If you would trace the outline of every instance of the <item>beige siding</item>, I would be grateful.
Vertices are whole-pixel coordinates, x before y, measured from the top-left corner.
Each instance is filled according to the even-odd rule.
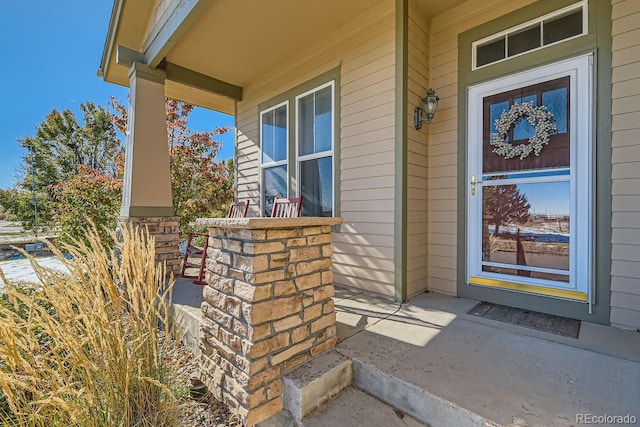
[[[457,146],[458,142],[457,129],[458,63],[458,34],[479,25],[531,3],[533,0],[493,0],[471,0],[434,18],[431,22],[430,44],[429,48],[430,84],[437,89],[440,101],[436,119],[429,129],[428,169],[429,167],[428,189],[429,224],[428,269],[429,289],[450,294],[456,294],[457,259],[456,252],[458,214],[457,209]]]
[[[613,51],[612,64],[613,85],[612,106],[612,239],[611,290],[611,323],[616,326],[635,329],[640,327],[640,3],[636,0],[613,1],[612,2],[612,47]]]
[[[334,282],[367,289],[392,296],[394,292],[394,150],[395,22],[393,0],[385,0],[347,25],[320,38],[317,43],[294,57],[282,61],[278,68],[264,73],[264,80],[244,88],[244,100],[238,104],[237,120],[238,180],[238,199],[252,199],[251,215],[258,215],[259,193],[258,150],[258,105],[327,71],[340,66],[341,74],[340,99],[341,119],[340,140],[335,149],[340,157],[340,194],[336,195],[340,201],[340,214],[344,220],[340,232],[335,234]]]
[[[408,81],[407,108],[408,136],[407,193],[407,292],[410,297],[427,289],[428,235],[427,187],[428,173],[427,165],[428,157],[427,134],[429,125],[425,123],[420,131],[416,130],[413,124],[414,108],[425,95],[428,87],[428,71],[429,67],[428,58],[429,33],[428,22],[418,9],[415,1],[410,1],[408,27]]]

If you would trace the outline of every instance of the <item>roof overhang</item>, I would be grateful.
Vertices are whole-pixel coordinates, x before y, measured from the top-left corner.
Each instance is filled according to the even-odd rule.
[[[131,61],[137,61],[154,68],[163,68],[167,73],[165,93],[169,97],[226,113],[235,114],[235,101],[241,100],[243,88],[260,82],[273,68],[312,47],[328,34],[350,25],[361,15],[375,7],[392,11],[395,7],[395,0],[326,0],[313,2],[296,0],[149,0],[115,0],[99,72],[106,81],[125,86],[129,85],[128,74]],[[463,2],[465,0],[416,0],[417,8],[427,19]]]

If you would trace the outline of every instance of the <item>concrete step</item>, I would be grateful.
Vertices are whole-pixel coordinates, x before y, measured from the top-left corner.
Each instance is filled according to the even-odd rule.
[[[390,427],[425,427],[425,425],[399,410],[388,405],[368,394],[354,387],[349,387],[318,410],[310,414],[303,419],[302,426],[307,427],[326,427],[330,426],[341,427],[345,426],[354,427],[375,427],[379,426]]]
[[[303,426],[302,420],[307,415],[320,407],[352,384],[353,376],[353,366],[351,360],[334,351],[329,351],[298,367],[286,375],[283,380],[284,389],[283,404],[283,411],[260,423],[256,427],[286,427]]]
[[[284,377],[284,392],[283,405],[284,409],[290,412],[295,420],[301,420],[307,415],[335,396],[352,383],[353,375],[352,361],[334,351],[329,351],[295,369]]]
[[[499,425],[488,419],[459,406],[453,402],[440,398],[427,390],[411,383],[390,375],[375,367],[355,359],[353,360],[354,374],[353,385],[380,400],[430,426],[455,426],[459,427],[486,426],[497,426]]]
[[[376,427],[380,426],[389,427],[427,427],[423,424],[401,411],[354,387],[349,386],[332,399],[300,420],[295,420],[291,413],[285,410],[267,420],[260,423],[255,427]]]

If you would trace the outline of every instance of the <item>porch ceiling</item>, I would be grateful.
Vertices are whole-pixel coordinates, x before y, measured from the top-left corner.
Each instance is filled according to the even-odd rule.
[[[236,86],[245,87],[260,80],[269,70],[312,45],[327,34],[347,25],[358,16],[382,2],[388,3],[389,8],[393,8],[393,0],[333,0],[311,1],[289,0],[217,0],[202,2],[203,6],[183,33],[169,39],[172,46],[166,51],[165,60],[170,63]],[[115,0],[114,13],[102,60],[102,68],[105,80],[128,87],[128,67],[116,63],[115,48],[119,45],[141,52],[148,42],[145,38],[150,29],[140,24],[148,21],[154,10],[155,0]],[[234,115],[235,104],[232,99],[191,86],[168,80],[166,84],[167,96]],[[421,14],[427,19],[458,5],[466,0],[416,0],[415,4]],[[194,0],[172,0],[187,3],[199,3]]]
[[[292,55],[303,50],[331,31],[347,23],[381,0],[324,0],[320,1],[276,0],[267,1],[261,0],[216,0],[208,7],[167,55],[167,60],[193,70],[239,86],[246,86],[257,80],[268,70]]]

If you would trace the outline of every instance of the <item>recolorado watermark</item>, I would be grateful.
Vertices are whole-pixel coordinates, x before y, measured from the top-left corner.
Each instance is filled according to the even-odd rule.
[[[610,415],[606,414],[602,415],[583,413],[581,414],[576,414],[576,423],[579,424],[607,425],[632,425],[637,423],[637,416],[629,414],[623,415]]]

